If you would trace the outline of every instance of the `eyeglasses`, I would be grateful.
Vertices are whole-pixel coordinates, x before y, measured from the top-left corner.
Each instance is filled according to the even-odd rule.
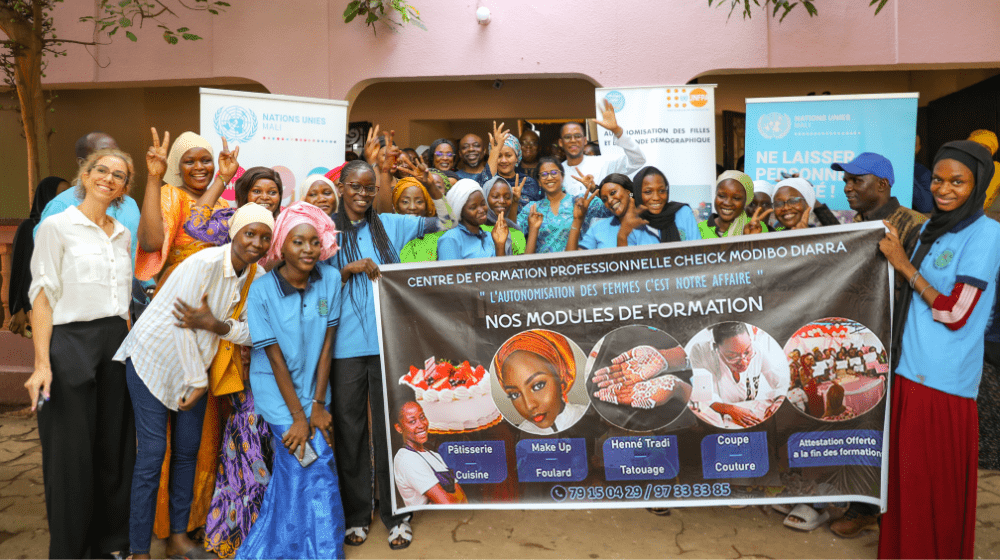
[[[551,170],[553,171],[544,172],[540,172],[539,176],[541,177],[539,178],[554,177],[562,174],[561,173],[561,172],[557,170]]]
[[[450,158],[454,157],[454,153],[448,153],[437,151],[433,153],[436,157],[443,158]]]
[[[109,175],[113,178],[113,180],[119,184],[125,184],[128,179],[128,175],[119,171],[112,172],[110,169],[102,165],[97,165],[92,168],[92,171],[100,177],[105,177]]]
[[[561,136],[561,139],[565,141],[572,141],[576,140],[577,141],[582,140],[586,137],[582,134],[575,134],[573,135],[565,135]]]
[[[735,364],[749,362],[754,356],[754,349],[752,345],[747,347],[745,351],[741,352],[727,352],[720,350],[721,357],[728,364]]]
[[[359,183],[353,182],[349,182],[344,184],[354,193],[359,194],[363,193],[369,195],[373,195],[377,193],[378,189],[378,185],[363,185]]]
[[[782,208],[786,205],[797,205],[800,203],[804,203],[805,199],[802,197],[792,197],[788,199],[783,201],[774,201],[772,206],[776,209]]]

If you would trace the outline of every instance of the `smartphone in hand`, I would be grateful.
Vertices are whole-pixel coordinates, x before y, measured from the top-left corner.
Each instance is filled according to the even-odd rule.
[[[318,455],[308,439],[304,444],[305,449],[303,453],[300,449],[294,453],[295,457],[303,468],[307,467],[313,463],[318,457]],[[287,432],[281,436],[283,440]],[[300,453],[302,453],[302,458],[298,457]]]

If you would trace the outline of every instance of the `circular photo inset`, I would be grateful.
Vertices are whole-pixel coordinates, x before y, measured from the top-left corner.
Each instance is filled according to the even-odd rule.
[[[586,361],[583,352],[576,343],[559,333],[541,329],[535,329],[516,334],[505,342],[496,353],[490,365],[491,388],[493,399],[503,418],[524,432],[541,435],[555,434],[570,428],[581,419],[588,407],[585,384],[576,382],[582,374]]]
[[[730,321],[715,324],[697,333],[688,343],[685,349],[689,357],[693,373],[691,381],[692,391],[689,407],[700,419],[713,426],[731,429],[741,429],[754,427],[773,415],[785,398],[790,382],[788,363],[780,346],[774,338],[758,327],[744,322]]]
[[[691,372],[686,352],[671,335],[652,327],[634,325],[615,329],[604,336],[591,351],[587,366],[587,392],[595,409],[609,423],[629,431],[650,431],[662,428],[674,421],[683,412],[691,393]]]
[[[825,318],[808,324],[797,330],[784,347],[790,369],[790,380],[787,398],[799,411],[811,417],[830,422],[848,420],[875,408],[885,396],[889,366],[887,353],[883,344],[873,332],[861,323],[846,318]]]

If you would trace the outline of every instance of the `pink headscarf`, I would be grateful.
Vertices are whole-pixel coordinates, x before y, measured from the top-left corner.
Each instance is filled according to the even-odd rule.
[[[309,203],[301,201],[292,204],[284,209],[275,222],[271,246],[269,250],[268,258],[273,261],[283,260],[281,249],[288,234],[292,229],[302,224],[312,225],[318,233],[322,248],[319,259],[325,260],[333,256],[339,248],[338,241],[338,233],[331,218],[319,208]]]

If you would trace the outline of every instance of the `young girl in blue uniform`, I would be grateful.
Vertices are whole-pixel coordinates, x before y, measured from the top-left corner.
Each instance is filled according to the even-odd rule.
[[[237,553],[237,558],[343,558],[344,519],[331,445],[332,422],[326,406],[330,399],[329,375],[340,312],[340,278],[337,270],[319,262],[337,252],[337,232],[328,216],[316,206],[300,201],[287,208],[276,221],[270,258],[285,261],[250,288],[247,306],[248,321],[253,344],[249,379],[256,399],[255,410],[269,424],[275,449],[273,471],[257,519]],[[313,450],[318,457],[310,464],[301,463]]]
[[[491,232],[487,232],[482,226],[486,223],[489,210],[483,192],[479,185],[470,179],[462,179],[446,195],[449,205],[456,211],[460,213],[459,222],[456,226],[442,235],[438,242],[438,261],[511,255],[511,248],[508,221],[503,216],[497,217],[496,224]]]
[[[639,216],[640,209],[633,197],[633,185],[628,176],[614,172],[603,179],[597,189],[588,189],[591,194],[577,199],[574,208],[574,215],[566,247],[567,251],[583,249],[601,249],[625,246],[660,244],[660,232],[649,227],[647,221]],[[590,204],[597,193],[613,216],[599,220],[593,223],[581,239],[581,230]]]
[[[365,542],[373,511],[367,406],[375,412],[371,416],[373,434],[386,434],[384,413],[382,376],[375,316],[376,312],[371,282],[380,276],[378,265],[399,262],[399,252],[409,241],[439,228],[437,218],[395,214],[377,214],[372,205],[379,188],[373,168],[361,159],[345,164],[338,183],[342,201],[333,219],[341,235],[341,250],[327,262],[338,270],[343,284],[339,331],[335,344],[332,370],[334,443],[347,529],[345,544],[357,546]],[[384,437],[374,437],[375,466],[379,489],[380,513],[383,522],[390,531],[389,544],[394,549],[406,548],[413,539],[408,515],[392,516],[387,443]]]

